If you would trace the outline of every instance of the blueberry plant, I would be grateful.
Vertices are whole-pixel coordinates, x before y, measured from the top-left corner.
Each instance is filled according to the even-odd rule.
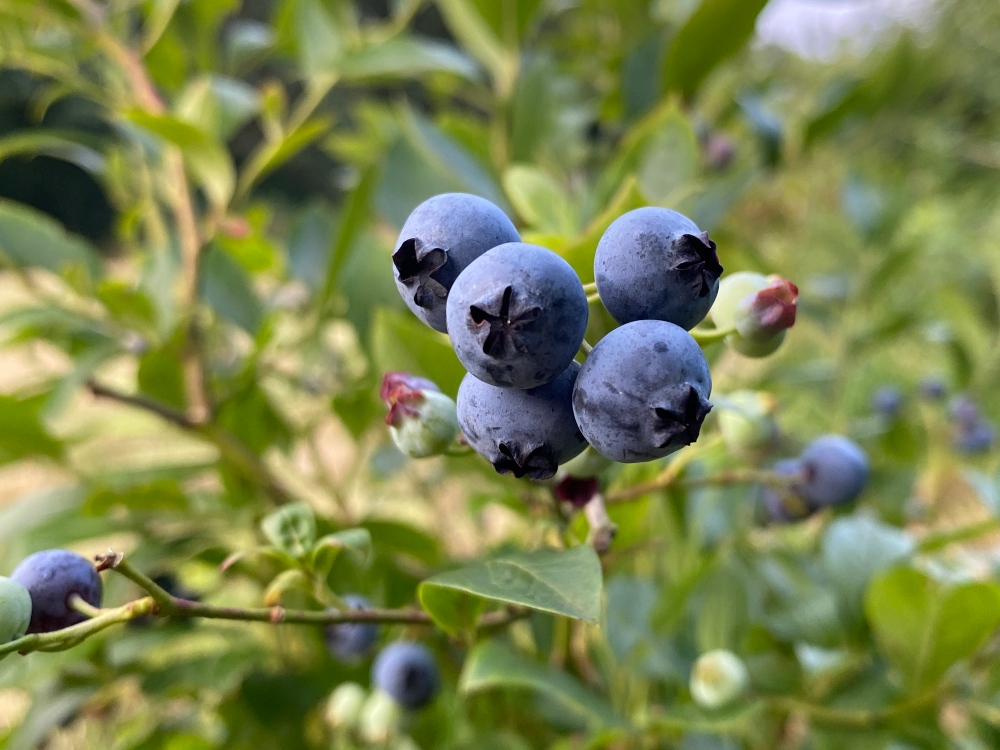
[[[750,41],[765,0],[392,0],[8,0],[0,5],[0,645],[0,750],[48,747],[165,750],[248,748],[826,750],[977,749],[1000,746],[1000,593],[994,548],[1000,527],[1000,460],[996,432],[1000,282],[996,236],[998,81],[1000,10],[987,1],[945,0],[917,31],[888,33],[868,55],[820,65]]]

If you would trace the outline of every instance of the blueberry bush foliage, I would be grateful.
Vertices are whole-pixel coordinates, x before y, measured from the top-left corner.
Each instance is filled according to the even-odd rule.
[[[752,41],[761,0],[5,0],[0,6],[0,571],[0,677],[0,749],[206,750],[210,748],[612,748],[898,750],[1000,747],[1000,587],[995,549],[1000,528],[1000,461],[993,419],[1000,413],[1000,76],[1000,8],[987,0],[939,0],[915,29],[888,32],[873,49],[820,64]],[[448,191],[480,195],[507,213],[524,241],[554,250],[589,286],[599,242],[613,220],[644,205],[677,209],[710,234],[734,295],[695,330],[712,372],[711,409],[694,444],[648,463],[614,464],[587,452],[569,469],[540,482],[501,475],[460,441],[415,461],[395,447],[406,424],[386,425],[387,404],[408,414],[455,398],[465,373],[446,337],[415,318],[396,289],[391,258],[402,223],[423,200]],[[775,352],[740,348],[740,305],[770,283],[779,274],[772,326],[795,322]],[[44,563],[86,578],[88,586],[43,602],[59,628],[27,625]],[[586,341],[597,345],[617,324],[592,298]],[[79,557],[31,554],[68,548],[100,568],[103,600]]]

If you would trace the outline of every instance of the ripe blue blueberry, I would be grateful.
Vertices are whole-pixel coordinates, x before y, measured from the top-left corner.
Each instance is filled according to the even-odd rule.
[[[614,221],[599,241],[594,266],[597,289],[603,304],[615,319],[622,323],[648,319],[670,322],[690,330],[705,317],[714,302],[723,269],[718,260],[715,243],[690,220],[681,214],[665,208],[645,207],[628,212]]]
[[[903,408],[904,402],[904,396],[900,389],[896,386],[887,384],[881,386],[874,391],[871,400],[871,407],[874,412],[885,419],[891,420],[897,417]]]
[[[574,362],[557,377],[543,386],[524,390],[492,386],[471,375],[465,377],[459,389],[457,400],[459,422],[466,440],[473,449],[488,459],[499,473],[540,480],[551,478],[559,466],[580,454],[587,444],[574,419],[572,397],[574,384],[581,366]]]
[[[959,452],[967,454],[978,454],[988,452],[996,442],[997,434],[995,424],[985,419],[979,419],[969,424],[958,424],[953,435],[953,446]]]
[[[421,644],[398,641],[387,645],[376,658],[372,668],[372,679],[375,686],[391,697],[405,709],[419,709],[431,702],[440,689],[440,679],[438,667],[431,652]]]
[[[947,395],[947,384],[939,376],[930,375],[923,378],[918,385],[918,391],[921,397],[928,401],[939,401]]]
[[[363,657],[370,651],[377,641],[379,636],[379,626],[374,623],[339,623],[326,627],[325,632],[325,639],[329,651],[334,657],[343,662],[348,663],[354,662]],[[370,608],[370,603],[364,596],[350,594],[342,597],[350,609],[359,610]]]
[[[458,358],[472,375],[494,386],[526,389],[544,385],[564,371],[578,352],[587,326],[588,302],[582,284],[570,265],[556,254],[542,247],[521,243],[511,243],[491,249],[468,266],[452,287],[447,306],[448,331]]]
[[[591,446],[607,458],[624,463],[641,462],[663,457],[697,440],[703,420],[710,410],[711,376],[707,362],[699,346],[687,332],[673,323],[645,319],[627,324],[611,332],[594,347],[577,378],[573,399],[574,414],[580,429]]]
[[[788,523],[800,520],[813,514],[816,509],[809,504],[796,483],[792,483],[785,487],[765,486],[762,493],[763,507],[768,520],[775,523]],[[805,469],[800,459],[785,459],[776,462],[772,469],[775,474],[788,477],[803,477]]]
[[[501,244],[520,241],[519,233],[504,212],[492,203],[477,196],[460,193],[448,193],[433,197],[422,203],[410,214],[401,231],[392,257],[396,284],[408,307],[423,321],[438,331],[447,332],[446,303],[449,292],[456,279],[469,264],[489,249]]]
[[[102,599],[102,583],[94,565],[83,557],[67,550],[46,550],[30,555],[16,567],[10,578],[27,588],[32,604],[32,610],[28,633],[44,633],[62,629],[83,621],[85,617],[68,606],[69,597],[75,593],[91,606],[100,607]]]
[[[867,484],[869,473],[868,459],[863,449],[852,441],[842,435],[825,435],[814,440],[806,446],[799,458],[803,467],[802,483],[797,487],[809,505],[816,508],[842,505],[855,500]]]

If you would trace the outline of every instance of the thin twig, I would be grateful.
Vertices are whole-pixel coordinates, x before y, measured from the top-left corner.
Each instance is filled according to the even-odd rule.
[[[141,395],[129,395],[91,380],[86,384],[93,395],[147,411],[192,434],[199,436],[216,446],[222,456],[247,478],[259,484],[272,499],[280,503],[292,502],[296,499],[270,471],[257,455],[232,434],[214,424],[195,421],[182,412],[157,400]]]

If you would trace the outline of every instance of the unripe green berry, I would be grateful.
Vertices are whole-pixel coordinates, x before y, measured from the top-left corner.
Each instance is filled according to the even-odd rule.
[[[736,328],[735,314],[737,306],[743,299],[767,287],[770,282],[765,275],[755,272],[741,271],[723,276],[720,281],[718,294],[709,314],[716,327],[721,330],[727,330]]]
[[[325,717],[328,724],[333,728],[353,728],[358,724],[364,704],[368,695],[366,690],[359,683],[347,682],[338,686],[333,692],[327,702]]]
[[[32,604],[30,595],[26,588],[19,583],[9,578],[0,576],[0,645],[20,638],[25,635],[31,618]]]
[[[397,734],[402,716],[402,710],[398,703],[386,693],[380,690],[374,690],[368,697],[362,708],[358,727],[359,733],[363,739],[372,744],[384,744]]]
[[[394,442],[401,452],[412,458],[425,458],[443,453],[455,440],[459,431],[456,403],[441,392],[425,391],[421,401],[412,404],[417,414],[403,416],[396,425],[390,425],[389,430]]]
[[[745,339],[738,333],[732,333],[726,340],[733,349],[742,355],[749,358],[762,358],[768,356],[776,351],[784,341],[786,332],[782,331],[772,337],[760,340]]]
[[[693,699],[702,708],[713,710],[730,704],[742,695],[749,683],[748,671],[743,661],[735,654],[726,650],[713,650],[703,654],[695,661],[690,678],[690,691]]]
[[[777,405],[776,400],[771,394],[753,391],[738,391],[717,399],[720,432],[730,452],[738,456],[752,458],[759,457],[773,447],[777,441],[779,434],[778,426],[773,416]]]

